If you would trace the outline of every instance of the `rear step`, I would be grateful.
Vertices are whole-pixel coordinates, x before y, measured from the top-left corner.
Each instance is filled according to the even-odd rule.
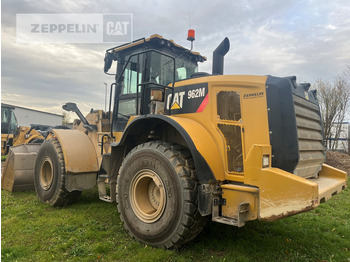
[[[107,174],[99,174],[98,177],[97,182],[99,194],[99,199],[104,201],[107,202],[116,202],[116,181],[111,179],[109,175]],[[107,187],[109,187],[110,194],[108,196],[107,191]]]
[[[16,146],[10,147],[8,156],[7,156],[1,178],[1,185],[2,189],[12,192],[19,191],[28,191],[35,190],[34,185],[34,173],[36,157],[39,150],[41,144],[24,144]]]
[[[216,222],[241,227],[245,225],[245,222],[259,218],[258,217],[258,207],[259,189],[255,187],[250,186],[241,184],[225,184],[221,185],[222,197],[213,199],[213,205],[212,220]]]
[[[246,216],[249,212],[249,203],[243,202],[239,204],[238,209],[237,216],[233,217],[229,217],[221,216],[219,214],[219,206],[215,206],[215,201],[214,203],[212,221],[229,225],[234,226],[241,227],[245,225],[246,217]]]

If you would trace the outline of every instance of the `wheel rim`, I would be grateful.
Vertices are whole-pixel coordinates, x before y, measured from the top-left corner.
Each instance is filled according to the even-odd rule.
[[[40,186],[45,190],[49,190],[52,184],[53,178],[53,167],[51,159],[47,157],[46,156],[42,162],[40,170],[40,179],[39,177]]]
[[[164,211],[166,204],[166,197],[165,188],[163,183],[159,176],[153,171],[148,169],[144,169],[139,172],[133,179],[131,183],[130,188],[131,206],[136,216],[142,221],[146,223],[152,223],[158,220],[162,215]]]

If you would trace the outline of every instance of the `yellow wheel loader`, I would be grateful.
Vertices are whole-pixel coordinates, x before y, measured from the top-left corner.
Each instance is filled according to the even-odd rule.
[[[8,150],[12,143],[13,137],[14,134],[17,128],[17,121],[16,117],[14,113],[15,108],[11,106],[3,104],[1,106],[1,155],[6,155],[8,154]]]
[[[176,248],[195,238],[202,229],[207,217],[217,222],[240,227],[249,221],[258,219],[272,221],[313,209],[346,188],[346,173],[325,164],[325,149],[323,145],[323,132],[316,92],[309,90],[310,84],[298,84],[295,77],[254,76],[250,75],[223,75],[224,56],[229,50],[229,41],[226,37],[213,53],[213,70],[211,74],[198,72],[198,63],[206,61],[206,57],[200,55],[158,35],[153,35],[106,51],[104,72],[115,77],[115,82],[111,86],[111,98],[109,112],[95,111],[84,118],[74,103],[67,103],[63,108],[77,113],[80,119],[75,122],[75,130],[52,130],[52,139],[44,141],[36,158],[34,182],[36,191],[40,200],[53,206],[63,206],[76,200],[82,191],[98,186],[100,200],[116,203],[124,226],[132,237],[148,245],[165,248]],[[117,64],[116,74],[108,73],[114,60]]]
[[[17,121],[16,117],[14,113],[15,108],[8,105],[2,104],[1,107],[1,155],[8,155],[10,146],[16,146],[21,144],[32,143],[39,143],[43,142],[45,133],[51,127],[44,125],[31,125],[31,127],[24,127],[22,126],[18,127]]]
[[[34,190],[33,175],[36,152],[40,145],[45,139],[40,130],[44,128],[48,129],[48,126],[36,125],[32,125],[29,127],[18,126],[16,117],[14,113],[15,108],[5,104],[1,104],[1,155],[8,155],[1,175],[1,188],[11,191]]]
[[[25,127],[21,126],[17,128],[15,132],[11,134],[11,138],[7,137],[6,144],[5,142],[6,147],[5,152],[8,153],[1,176],[1,188],[10,191],[25,191],[34,190],[34,166],[37,152],[40,148],[40,144],[46,139],[50,139],[51,137],[50,131],[53,127],[46,125],[31,124],[31,127]],[[61,126],[56,126],[57,129],[66,129],[69,127]]]

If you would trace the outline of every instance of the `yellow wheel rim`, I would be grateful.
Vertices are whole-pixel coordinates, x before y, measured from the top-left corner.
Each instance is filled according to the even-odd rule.
[[[47,157],[46,156],[42,162],[40,170],[40,179],[39,177],[40,186],[45,190],[49,190],[52,184],[53,180],[53,167],[51,159]]]
[[[148,169],[144,169],[137,173],[133,179],[130,186],[130,194],[131,206],[136,216],[142,221],[146,223],[152,223],[158,220],[162,215],[164,211],[166,204],[166,194],[163,182],[157,174],[153,171]]]

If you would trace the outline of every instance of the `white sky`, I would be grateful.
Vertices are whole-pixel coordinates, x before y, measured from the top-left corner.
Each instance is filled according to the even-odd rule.
[[[16,44],[16,14],[27,13],[96,13],[100,14],[115,13],[133,13],[133,24],[134,40],[157,33],[168,39],[173,39],[179,44],[190,47],[186,39],[189,26],[189,11],[191,19],[191,27],[197,31],[193,49],[208,57],[208,61],[200,65],[200,71],[211,72],[212,52],[226,35],[231,41],[231,48],[225,59],[225,74],[247,74],[285,76],[296,75],[299,82],[314,83],[317,78],[322,78],[330,82],[350,64],[350,0],[316,0],[290,1],[279,0],[273,1],[246,0],[226,1],[149,1],[100,1],[84,0],[80,1],[62,0],[55,1],[49,0],[26,1],[22,0],[2,0],[1,66],[1,102],[59,114],[63,112],[61,106],[66,102],[76,102],[85,115],[91,108],[104,110],[105,81],[109,86],[113,81],[113,77],[103,74],[103,61],[105,50],[114,46],[109,44]]]

